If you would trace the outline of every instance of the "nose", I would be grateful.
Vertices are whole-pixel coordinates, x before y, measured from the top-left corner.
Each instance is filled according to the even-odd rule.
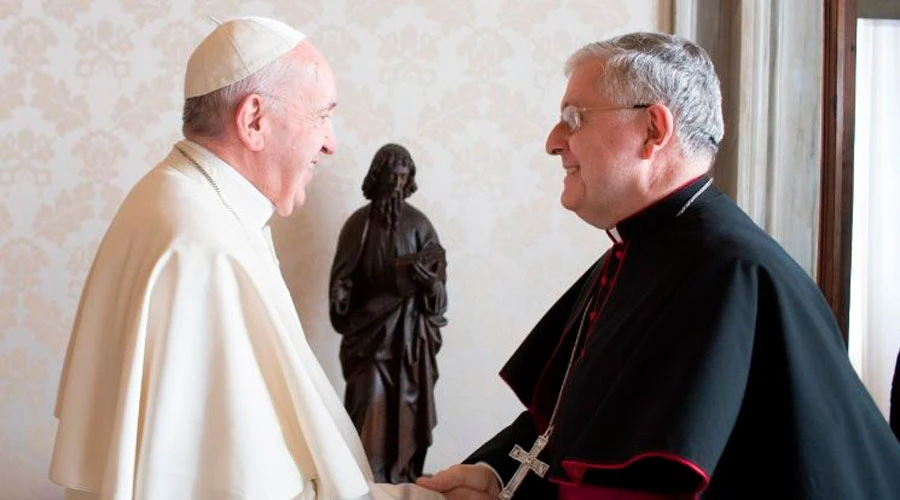
[[[337,150],[338,143],[331,120],[328,120],[328,127],[327,127],[321,150],[322,154],[331,155]]]
[[[563,126],[562,122],[558,122],[551,130],[548,135],[545,146],[545,150],[547,154],[555,156],[557,155],[561,155],[566,146],[566,135],[563,130]]]

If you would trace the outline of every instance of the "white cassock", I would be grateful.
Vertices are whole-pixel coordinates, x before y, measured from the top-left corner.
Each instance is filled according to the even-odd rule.
[[[119,210],[101,244],[85,285],[63,368],[55,412],[59,423],[50,471],[51,480],[68,489],[68,498],[175,500],[184,499],[241,499],[254,500],[390,498],[443,498],[417,488],[371,487],[372,474],[354,427],[306,341],[292,301],[278,266],[267,224],[274,211],[272,204],[247,180],[207,150],[186,140],[177,144],[205,169],[213,183],[176,148],[135,186]]]

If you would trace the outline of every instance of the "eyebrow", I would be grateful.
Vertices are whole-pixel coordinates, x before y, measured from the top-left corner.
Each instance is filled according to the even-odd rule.
[[[333,101],[326,106],[322,108],[320,108],[318,112],[321,113],[333,111],[336,107],[337,105],[337,101]]]

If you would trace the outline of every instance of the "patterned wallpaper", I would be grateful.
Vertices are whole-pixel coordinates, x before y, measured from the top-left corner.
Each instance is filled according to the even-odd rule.
[[[183,67],[192,46],[213,27],[207,16],[223,19],[252,13],[280,18],[304,31],[332,62],[338,77],[339,105],[335,123],[340,144],[338,153],[320,166],[303,210],[275,224],[274,232],[281,263],[310,341],[337,390],[344,391],[337,358],[338,338],[329,325],[325,300],[328,274],[340,224],[363,200],[359,188],[373,153],[388,140],[409,147],[417,164],[420,190],[409,200],[430,216],[448,252],[450,305],[437,387],[439,422],[426,467],[431,471],[458,461],[520,410],[518,405],[495,374],[522,337],[559,293],[608,245],[604,235],[587,227],[558,205],[563,173],[558,163],[543,153],[543,142],[557,112],[565,82],[560,69],[566,55],[585,42],[632,30],[670,30],[671,2],[666,0],[297,0],[271,1],[199,0],[0,0],[0,391],[0,499],[60,499],[61,491],[47,480],[47,466],[56,426],[52,413],[62,360],[82,284],[101,235],[130,186],[166,153],[179,134]]]

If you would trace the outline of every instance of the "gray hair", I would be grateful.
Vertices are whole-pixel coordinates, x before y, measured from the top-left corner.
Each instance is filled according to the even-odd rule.
[[[283,56],[243,79],[227,86],[204,95],[193,97],[185,100],[182,117],[184,134],[206,138],[220,138],[224,130],[226,121],[233,112],[240,101],[250,94],[257,94],[269,98],[267,102],[278,112],[280,101],[277,96],[283,87],[296,72],[293,58]]]
[[[675,134],[685,158],[708,157],[710,161],[715,157],[724,134],[720,85],[713,65],[707,53],[698,45],[677,36],[653,33],[633,33],[586,45],[574,53],[565,64],[565,76],[570,76],[578,66],[590,60],[599,59],[605,61],[605,71],[598,84],[600,94],[620,105],[628,105],[662,103],[671,110],[675,121]]]

